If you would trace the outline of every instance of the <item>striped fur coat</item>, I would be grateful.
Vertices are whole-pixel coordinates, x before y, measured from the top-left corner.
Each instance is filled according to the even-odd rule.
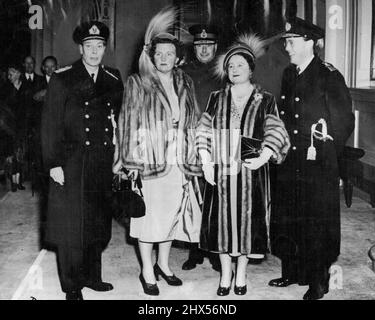
[[[167,175],[171,168],[166,159],[168,147],[172,144],[171,140],[173,127],[171,107],[162,84],[158,81],[152,82],[151,88],[146,89],[139,75],[135,74],[129,77],[126,84],[123,102],[118,121],[118,140],[115,154],[114,171],[121,166],[131,169],[138,169],[145,180]],[[190,77],[180,69],[175,69],[173,75],[176,92],[179,100],[180,116],[178,124],[177,145],[177,163],[182,172],[188,176],[202,176],[201,167],[194,145],[196,129],[200,115],[195,96],[194,86]]]
[[[280,164],[285,158],[290,146],[288,134],[283,123],[279,118],[275,98],[256,85],[243,113],[241,123],[241,129],[234,129],[230,128],[231,104],[231,96],[230,85],[226,88],[212,93],[206,110],[202,117],[198,128],[196,144],[198,151],[202,149],[208,150],[215,165],[215,178],[216,186],[211,186],[207,182],[204,193],[202,225],[201,229],[200,244],[201,248],[213,252],[228,253],[234,256],[254,254],[263,254],[267,252],[270,205],[269,170],[268,164],[254,171],[242,167],[240,159],[240,135],[262,140],[262,147],[270,147],[274,152],[273,161]]]

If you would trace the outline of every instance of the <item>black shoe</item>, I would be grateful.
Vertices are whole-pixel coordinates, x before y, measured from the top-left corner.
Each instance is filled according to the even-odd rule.
[[[73,290],[66,293],[66,300],[84,300],[82,294],[81,290]]]
[[[220,296],[225,296],[229,295],[231,287],[231,283],[230,286],[228,287],[222,287],[220,284],[217,290],[217,295]],[[234,276],[234,272],[232,272],[232,275],[231,282],[232,283]]]
[[[318,300],[323,298],[325,293],[327,293],[328,293],[328,291],[326,292],[326,290],[325,286],[320,285],[318,286],[311,287],[311,285],[308,290],[303,297],[303,300]]]
[[[159,280],[159,276],[160,276],[169,284],[167,285],[176,286],[181,286],[183,283],[181,279],[177,278],[174,274],[171,276],[166,275],[157,264],[155,264],[154,269],[155,277],[158,282]]]
[[[225,296],[229,295],[231,287],[223,287],[219,286],[219,288],[217,290],[217,295],[220,296]]]
[[[286,278],[277,278],[279,279],[274,279],[269,282],[268,285],[274,287],[287,287],[289,286],[297,283],[297,281]]]
[[[204,259],[203,258],[199,259],[195,259],[189,258],[187,261],[186,260],[182,266],[182,269],[185,270],[191,270],[195,268],[197,264],[202,264]]]
[[[247,285],[239,287],[235,285],[234,289],[234,293],[237,295],[241,295],[241,296],[246,294],[247,292]]]
[[[104,292],[113,290],[113,286],[112,284],[100,281],[98,282],[90,283],[86,283],[84,286],[91,289],[95,291]]]
[[[146,283],[146,282],[142,274],[142,272],[139,277],[141,283],[145,294],[150,295],[156,296],[159,295],[159,289],[157,285],[158,284],[152,284]]]
[[[25,190],[26,189],[22,184],[18,184],[17,187],[19,190]]]

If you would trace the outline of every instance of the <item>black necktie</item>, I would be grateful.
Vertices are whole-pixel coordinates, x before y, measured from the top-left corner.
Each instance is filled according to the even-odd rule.
[[[91,74],[92,79],[95,84],[95,74],[93,74],[95,73]]]
[[[296,75],[298,76],[299,75],[301,70],[300,67],[296,67]]]

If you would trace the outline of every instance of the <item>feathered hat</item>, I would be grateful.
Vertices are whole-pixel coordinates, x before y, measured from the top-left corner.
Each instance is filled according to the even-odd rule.
[[[167,6],[157,13],[151,20],[147,28],[145,33],[143,50],[140,56],[139,61],[139,72],[141,77],[143,81],[148,82],[153,78],[157,77],[156,73],[156,69],[154,65],[151,60],[149,53],[152,44],[152,40],[156,38],[160,38],[174,40],[178,40],[174,35],[167,32],[176,22],[179,11],[176,7],[172,6]]]
[[[257,34],[249,33],[239,35],[233,44],[228,48],[226,52],[218,56],[215,66],[214,71],[215,75],[221,79],[224,79],[227,75],[227,65],[231,57],[237,54],[244,54],[250,57],[253,60],[254,64],[256,60],[265,53],[266,42],[256,35]]]

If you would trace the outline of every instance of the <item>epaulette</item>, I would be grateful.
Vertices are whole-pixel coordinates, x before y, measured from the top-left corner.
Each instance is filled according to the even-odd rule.
[[[55,73],[59,73],[64,72],[72,68],[72,65],[70,65],[59,69],[55,71]]]
[[[323,64],[329,71],[334,72],[332,71],[337,71],[337,69],[331,64],[327,62],[323,62]]]
[[[109,75],[113,77],[114,79],[119,80],[119,78],[109,71],[103,66],[102,67],[103,71],[107,73]]]

